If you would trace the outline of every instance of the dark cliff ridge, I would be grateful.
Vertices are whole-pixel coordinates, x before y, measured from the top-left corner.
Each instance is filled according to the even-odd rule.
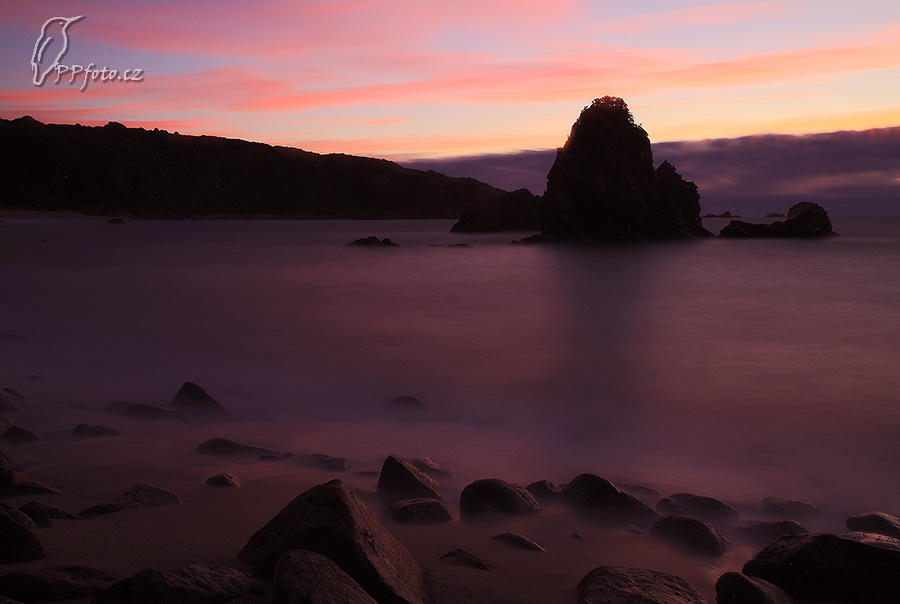
[[[564,147],[558,149],[556,159],[548,175],[546,191],[540,203],[542,238],[553,240],[603,240],[612,241],[680,239],[711,235],[703,228],[700,214],[699,193],[695,184],[682,178],[670,163],[664,161],[655,171],[649,137],[642,127],[634,123],[633,117],[626,104],[621,98],[607,96],[593,101],[579,116]]]
[[[127,215],[166,218],[215,217],[356,218],[457,218],[467,208],[502,202],[513,195],[471,178],[453,178],[434,172],[404,168],[390,161],[336,154],[324,155],[291,148],[209,136],[185,136],[164,131],[129,128],[114,122],[102,127],[43,124],[28,116],[13,120],[0,120],[0,149],[4,158],[0,170],[4,191],[2,206],[7,209],[61,210],[100,215]]]

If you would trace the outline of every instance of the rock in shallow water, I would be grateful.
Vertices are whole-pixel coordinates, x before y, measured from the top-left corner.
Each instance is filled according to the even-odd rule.
[[[582,513],[606,523],[624,525],[634,524],[645,527],[659,519],[660,514],[635,497],[623,491],[610,482],[594,474],[581,474],[568,483],[562,493],[563,500],[569,503]]]
[[[185,382],[170,402],[168,407],[194,419],[234,419],[233,415],[228,411],[211,395],[202,387],[192,382]]]
[[[875,533],[898,539],[900,539],[900,520],[895,516],[881,512],[874,511],[849,517],[846,521],[847,528],[851,531],[855,531]]]
[[[258,458],[264,455],[281,455],[281,453],[266,448],[253,445],[227,438],[211,438],[201,443],[196,447],[195,451],[199,453],[220,457],[230,458],[249,457]]]
[[[277,560],[288,550],[303,549],[326,555],[379,602],[422,604],[422,577],[421,570],[407,549],[380,524],[357,496],[339,479],[312,488],[298,496],[249,539],[237,556],[263,577],[272,577]]]
[[[398,455],[391,454],[387,456],[382,467],[377,485],[377,492],[384,499],[389,502],[405,499],[423,498],[443,500],[443,496],[436,481],[415,467],[404,458]]]
[[[460,496],[460,514],[465,517],[470,517],[487,512],[498,512],[517,515],[528,515],[537,513],[541,511],[541,507],[532,495],[524,488],[518,484],[498,479],[481,479],[471,483],[464,488]]]
[[[155,604],[221,604],[246,595],[262,595],[267,590],[264,584],[246,573],[226,567],[207,565],[193,565],[183,568],[169,569],[147,568],[141,570],[132,576],[114,583],[108,590],[95,598],[91,604],[136,604],[140,603]]]
[[[737,521],[740,516],[739,511],[731,505],[712,497],[695,495],[690,493],[678,493],[662,499],[656,504],[656,510],[663,515],[672,515],[676,514],[697,517],[712,523],[729,523]]]
[[[221,473],[209,477],[205,482],[205,486],[227,488],[238,488],[242,486],[242,483],[239,478],[231,474],[225,473]]]
[[[131,508],[156,507],[184,504],[182,498],[172,492],[150,485],[138,483],[130,490],[111,501],[93,506],[79,513],[83,517],[111,513]]]
[[[662,518],[656,522],[650,530],[651,534],[658,537],[680,549],[689,553],[703,557],[714,559],[719,558],[727,552],[730,542],[722,533],[707,521],[686,515],[670,515]]]
[[[43,523],[53,519],[80,520],[80,516],[76,515],[57,507],[48,505],[37,501],[31,501],[20,506],[18,509],[27,515],[36,523]]]
[[[591,571],[578,583],[578,604],[709,604],[701,594],[682,578],[653,570],[611,566],[601,566]]]
[[[40,436],[29,430],[14,425],[10,425],[3,434],[0,434],[0,439],[11,445],[18,446],[29,444],[40,440]]]
[[[435,523],[450,522],[452,518],[449,512],[442,502],[436,499],[424,498],[397,500],[390,505],[390,509],[395,518],[402,523]]]
[[[73,436],[80,438],[100,437],[121,435],[122,432],[103,425],[98,425],[78,424],[73,431]]]
[[[533,551],[545,551],[547,550],[531,539],[518,533],[510,532],[503,532],[492,537],[493,540],[500,541],[518,549]]]

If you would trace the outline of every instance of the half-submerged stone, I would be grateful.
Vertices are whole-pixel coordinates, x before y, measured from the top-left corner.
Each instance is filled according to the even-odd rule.
[[[249,539],[237,556],[252,567],[258,575],[272,578],[277,560],[288,550],[302,549],[319,553],[331,559],[377,601],[395,604],[422,604],[422,573],[409,551],[378,522],[358,497],[339,479],[314,487],[298,496]]]
[[[658,520],[661,515],[637,498],[625,492],[609,481],[593,474],[586,473],[578,476],[568,483],[562,493],[562,498],[582,513],[605,523],[623,525],[634,524],[645,527]]]
[[[460,496],[460,514],[465,517],[470,517],[487,512],[498,512],[517,515],[528,515],[540,512],[541,508],[534,496],[523,487],[517,484],[499,479],[481,479],[471,483],[464,488]]]
[[[405,499],[423,498],[441,500],[443,496],[436,481],[414,466],[406,459],[398,455],[390,454],[384,461],[379,477],[377,488],[379,495],[389,502]]]
[[[193,419],[233,419],[233,415],[228,411],[211,395],[202,387],[192,382],[185,382],[167,406]]]

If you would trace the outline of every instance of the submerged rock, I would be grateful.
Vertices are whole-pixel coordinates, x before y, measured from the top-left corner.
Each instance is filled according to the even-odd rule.
[[[727,552],[730,542],[720,531],[707,521],[690,516],[680,515],[668,515],[659,520],[650,528],[650,533],[682,550],[695,555],[713,559],[719,558]]]
[[[422,604],[422,573],[409,551],[378,522],[358,497],[339,479],[312,488],[298,496],[252,536],[238,554],[240,559],[254,568],[255,572],[264,577],[272,577],[277,560],[288,550],[303,549],[323,554],[332,560],[374,598],[380,602]]]
[[[462,548],[458,548],[439,557],[449,563],[485,571],[489,570],[488,566],[483,560],[473,553]]]
[[[470,517],[487,512],[498,512],[517,515],[528,515],[537,513],[541,511],[541,507],[532,495],[526,489],[515,483],[497,479],[482,479],[473,482],[466,486],[461,493],[459,506],[461,516]]]
[[[809,501],[797,499],[781,497],[767,497],[763,499],[763,509],[765,513],[771,517],[779,519],[804,519],[813,517],[821,514],[821,510],[815,505]]]
[[[764,545],[784,535],[797,534],[802,534],[810,532],[804,526],[797,522],[792,520],[770,520],[768,521],[747,521],[740,525],[732,527],[733,531],[748,541],[760,545]]]
[[[202,387],[192,382],[185,382],[170,402],[169,407],[189,417],[196,419],[233,419],[233,415],[228,411]]]
[[[157,507],[183,504],[182,498],[171,492],[148,484],[138,483],[131,490],[108,502],[90,507],[79,513],[82,517],[116,512],[125,509],[147,507]]]
[[[10,388],[2,388],[0,391],[0,412],[4,413],[24,411],[28,404],[28,398],[20,392]]]
[[[332,471],[345,471],[351,469],[351,464],[347,458],[339,457],[335,457],[319,453],[314,453],[307,455],[298,455],[297,459],[309,465],[322,469]]]
[[[881,512],[874,511],[849,517],[846,521],[846,526],[850,531],[854,531],[874,533],[898,539],[900,539],[900,520],[895,516]]]
[[[682,578],[653,570],[611,566],[600,566],[591,571],[577,584],[578,604],[623,604],[627,602],[637,604],[709,604],[701,594]]]
[[[27,515],[36,523],[45,523],[50,520],[62,519],[63,520],[81,520],[80,516],[74,514],[60,508],[42,503],[37,501],[31,501],[19,507],[19,510]]]
[[[175,569],[146,568],[139,571],[132,576],[114,583],[111,587],[93,600],[91,604],[131,604],[140,602],[169,604],[181,603],[202,604],[216,604],[229,602],[241,596],[262,595],[266,590],[265,584],[246,573],[226,567],[199,564]]]
[[[504,532],[490,537],[494,540],[500,541],[518,549],[522,549],[532,551],[545,551],[547,550],[531,539],[520,534],[512,532]]]
[[[439,462],[427,456],[415,458],[412,463],[416,468],[424,472],[433,478],[436,477],[445,477],[452,478],[453,476],[452,472],[445,466]]]
[[[547,188],[540,205],[542,234],[544,238],[558,240],[610,240],[615,241],[673,239],[710,235],[702,226],[697,188],[692,182],[685,181],[667,161],[654,171],[650,140],[646,132],[636,124],[625,102],[619,97],[596,98],[591,105],[585,108],[573,126],[565,146],[557,150],[557,157],[547,177]]]
[[[80,438],[100,437],[109,436],[115,436],[123,434],[122,432],[103,425],[96,425],[78,424],[73,431],[73,436]]]
[[[173,409],[140,403],[132,403],[121,401],[117,401],[108,406],[108,410],[114,413],[118,413],[135,420],[153,420],[174,419],[179,416]]]
[[[676,514],[692,516],[714,523],[729,523],[737,521],[740,516],[739,511],[732,506],[715,498],[687,493],[678,493],[662,499],[657,503],[656,510],[664,515],[672,515]]]
[[[278,452],[262,447],[257,446],[226,438],[213,438],[202,442],[195,449],[196,452],[219,457],[232,458],[249,457],[258,458],[263,455],[281,455]]]
[[[571,504],[578,510],[598,520],[609,523],[623,525],[635,524],[641,526],[646,526],[656,521],[661,516],[641,500],[623,491],[612,483],[596,475],[586,473],[578,476],[568,483],[562,492],[563,500]]]
[[[435,523],[450,522],[452,518],[449,512],[442,502],[436,499],[424,498],[419,498],[415,499],[406,499],[393,502],[390,506],[390,509],[395,518],[402,523]]]
[[[408,462],[405,458],[393,454],[387,456],[382,467],[377,485],[377,492],[384,499],[390,502],[405,499],[423,498],[443,500],[437,481],[431,478]]]
[[[238,488],[242,486],[242,483],[238,477],[227,473],[221,473],[209,477],[205,482],[205,486],[225,488]]]

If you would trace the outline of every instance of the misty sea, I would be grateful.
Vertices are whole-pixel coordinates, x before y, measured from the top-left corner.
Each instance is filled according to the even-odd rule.
[[[184,380],[200,383],[245,422],[256,438],[288,448],[302,438],[354,460],[391,454],[429,455],[476,476],[563,482],[584,471],[610,478],[751,503],[769,494],[813,500],[836,513],[900,509],[900,218],[832,218],[840,237],[823,240],[721,240],[585,247],[508,245],[528,233],[450,234],[451,221],[134,221],[112,226],[102,218],[4,217],[0,229],[0,343],[0,387],[12,387],[61,410],[103,408],[116,399],[165,405]],[[418,396],[429,409],[399,417],[387,402],[400,395]],[[370,235],[392,238],[400,248],[347,247],[344,243]],[[727,220],[706,219],[707,228],[717,233]]]

